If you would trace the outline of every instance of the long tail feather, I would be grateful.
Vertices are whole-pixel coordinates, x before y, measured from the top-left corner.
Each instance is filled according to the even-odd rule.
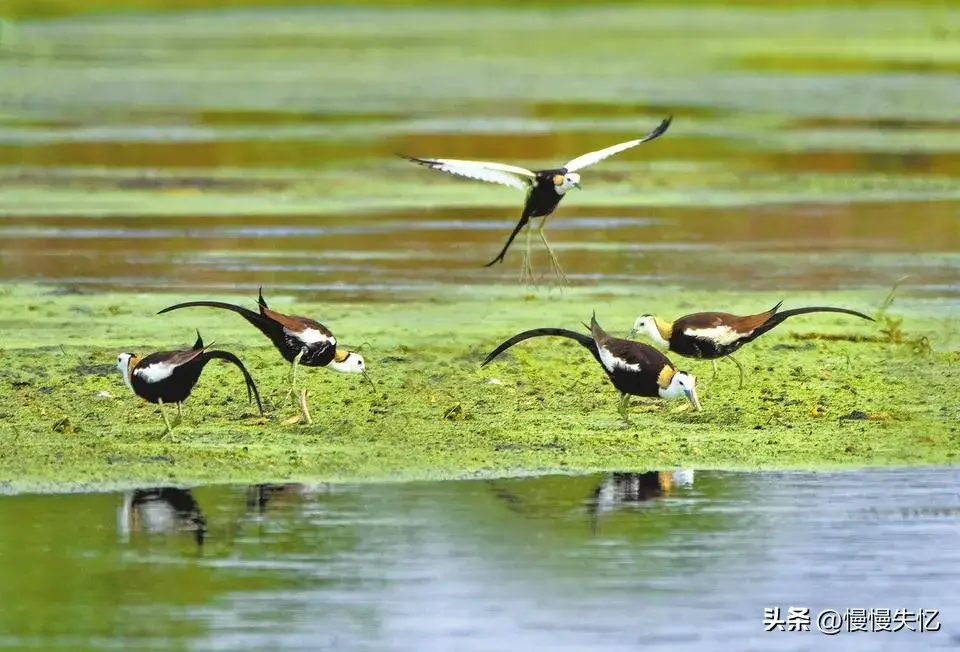
[[[243,374],[248,392],[248,400],[255,397],[261,417],[264,415],[261,399],[257,388],[250,374],[239,358],[229,352],[221,350],[212,350],[201,354],[204,358],[204,364],[212,359],[221,359],[230,362],[239,368]]]
[[[776,313],[754,332],[755,337],[770,330],[789,318],[794,316],[811,313],[824,312],[840,313],[854,316],[871,321],[875,321],[873,318],[863,313],[849,309],[834,307],[817,306],[813,307],[798,308]]]
[[[161,314],[184,308],[193,307],[209,307],[223,309],[235,312],[240,315],[264,334],[272,339],[275,331],[278,327],[283,328],[271,320],[263,316],[258,313],[241,306],[217,301],[192,301],[172,305],[165,308],[157,313]]]
[[[512,232],[498,256],[488,263],[483,266],[488,267],[503,261],[508,250],[516,236],[518,235],[521,230],[529,221],[529,217],[525,215],[521,218]]]
[[[559,328],[540,328],[522,332],[505,341],[496,347],[485,359],[481,365],[481,367],[485,366],[491,362],[504,351],[516,344],[520,342],[531,338],[545,336],[556,336],[563,337],[574,340],[589,350],[594,357],[599,361],[599,353],[594,341],[590,336],[570,330]]]

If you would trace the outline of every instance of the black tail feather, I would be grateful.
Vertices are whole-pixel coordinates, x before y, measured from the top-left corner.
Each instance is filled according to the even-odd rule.
[[[512,346],[520,342],[531,338],[543,336],[556,336],[563,337],[574,340],[589,350],[594,357],[599,361],[599,352],[594,341],[590,336],[570,330],[559,328],[540,328],[522,332],[505,341],[496,347],[485,359],[482,363],[481,367],[485,366],[491,362],[499,355]]]
[[[221,359],[230,362],[239,368],[243,374],[248,392],[248,400],[255,397],[261,417],[264,415],[261,399],[257,388],[250,374],[239,358],[230,352],[219,350],[208,351],[203,354],[205,363],[212,359]]]
[[[282,330],[282,326],[256,312],[243,307],[223,302],[215,301],[192,301],[172,305],[165,308],[157,313],[161,314],[187,307],[207,307],[218,308],[232,311],[240,315],[264,334],[268,337],[272,339],[276,334],[277,329]]]
[[[529,223],[529,217],[525,215],[521,218],[498,255],[498,256],[488,263],[483,266],[489,267],[504,260],[506,254],[513,241],[523,227]]]
[[[822,312],[828,312],[846,314],[859,317],[866,320],[875,321],[873,318],[863,313],[849,309],[834,307],[817,306],[793,309],[780,312],[775,314],[761,326],[755,330],[752,339],[772,329],[790,317],[804,314]],[[779,303],[774,309],[779,308]]]
[[[263,296],[262,291],[262,286],[260,286],[258,292],[258,305],[263,308],[269,308]]]

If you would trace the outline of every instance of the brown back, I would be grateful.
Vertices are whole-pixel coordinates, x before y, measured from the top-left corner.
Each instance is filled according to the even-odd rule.
[[[725,326],[741,333],[749,333],[766,323],[777,311],[780,305],[780,304],[767,311],[753,315],[741,316],[720,312],[711,312],[695,313],[682,317],[674,322],[674,330],[681,332],[689,328],[699,330]]]

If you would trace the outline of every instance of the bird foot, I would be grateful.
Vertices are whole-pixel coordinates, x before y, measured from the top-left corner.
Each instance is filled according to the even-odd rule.
[[[308,389],[302,389],[299,396],[295,398],[295,403],[299,409],[299,413],[291,416],[283,420],[283,425],[291,425],[295,424],[312,425],[312,421],[307,403]]]
[[[644,413],[649,413],[660,412],[662,409],[662,407],[658,405],[649,404],[639,406],[634,410]]]
[[[522,286],[524,283],[527,287],[531,287],[538,290],[538,285],[534,276],[533,270],[529,260],[525,260],[520,273],[519,282]]]

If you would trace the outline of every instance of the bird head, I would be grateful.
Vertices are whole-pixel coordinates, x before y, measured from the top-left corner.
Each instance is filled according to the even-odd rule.
[[[580,178],[579,173],[572,173],[558,174],[554,175],[553,180],[556,192],[561,195],[565,194],[569,189],[574,188],[581,189]]]
[[[115,365],[121,373],[125,383],[131,391],[134,391],[131,379],[131,371],[136,355],[132,353],[125,352],[118,354]]]
[[[329,364],[333,369],[339,372],[346,373],[359,373],[363,375],[364,379],[368,382],[375,388],[374,384],[367,372],[364,359],[362,355],[356,352],[350,351],[342,351],[338,350],[335,355],[335,359]]]
[[[349,352],[337,351],[335,358],[330,364],[333,369],[342,373],[366,373],[365,362],[363,356],[358,353],[350,351]]]
[[[660,395],[664,398],[669,398],[673,399],[686,397],[698,412],[702,408],[696,392],[696,381],[695,376],[685,371],[677,371],[673,376],[668,387],[660,390]]]
[[[668,335],[665,335],[664,328],[661,328],[664,324],[654,316],[649,314],[638,316],[628,337],[634,337],[638,334],[642,333],[661,346],[668,348],[669,344],[667,341]]]

